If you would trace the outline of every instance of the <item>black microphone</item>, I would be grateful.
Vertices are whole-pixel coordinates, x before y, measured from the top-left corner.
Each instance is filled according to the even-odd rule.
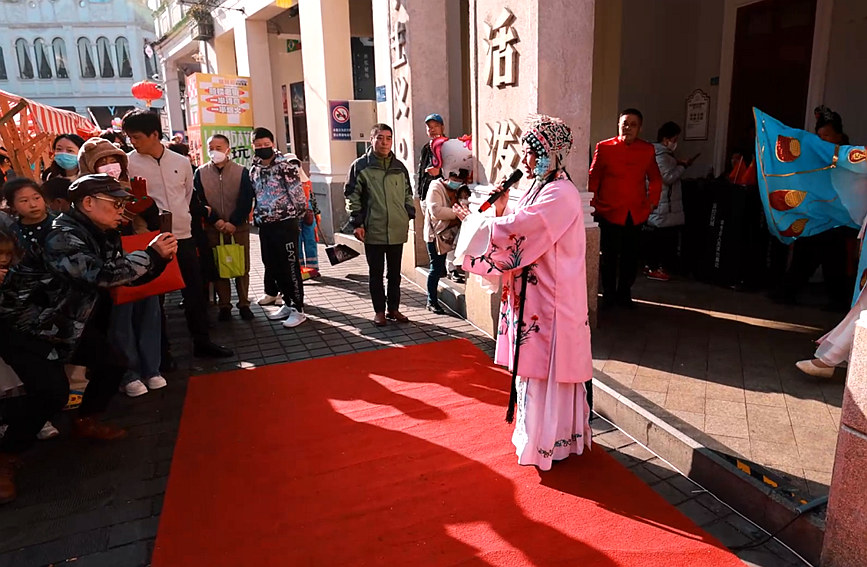
[[[522,178],[523,173],[520,169],[516,169],[511,174],[502,184],[502,190],[492,193],[488,199],[479,207],[479,212],[484,212],[492,206],[505,192],[509,190],[511,186],[518,182]]]

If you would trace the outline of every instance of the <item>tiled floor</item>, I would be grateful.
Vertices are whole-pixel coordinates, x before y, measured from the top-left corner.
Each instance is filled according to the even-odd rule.
[[[683,281],[658,282],[641,279],[633,292],[640,305],[634,310],[603,311],[599,318],[599,327],[593,335],[594,364],[599,378],[608,383],[623,386],[622,392],[708,447],[755,462],[782,477],[784,487],[792,489],[804,500],[827,494],[833,464],[845,372],[839,369],[834,380],[826,381],[805,376],[793,366],[795,361],[811,356],[815,347],[813,341],[835,325],[842,316],[815,308],[776,305],[760,293],[744,293],[700,283]]]
[[[258,318],[248,323],[236,317],[230,322],[213,324],[212,339],[235,347],[236,357],[215,363],[191,357],[184,321],[175,296],[169,303],[169,334],[181,369],[169,376],[169,387],[135,399],[118,396],[110,410],[109,419],[130,429],[129,439],[106,446],[69,438],[66,415],[56,421],[63,434],[59,439],[39,444],[27,457],[19,479],[19,500],[3,507],[0,516],[0,567],[20,567],[73,564],[77,567],[136,567],[148,564],[154,543],[189,374],[291,361],[464,336],[490,354],[494,343],[466,321],[453,317],[432,315],[424,310],[424,292],[404,281],[403,311],[413,319],[409,325],[372,326],[364,258],[359,258],[336,267],[323,266],[323,278],[305,285],[310,321],[294,329],[284,329],[278,321],[268,321],[258,306],[252,307]],[[604,326],[594,337],[600,366],[625,380],[641,377],[668,379],[663,390],[662,382],[647,380],[664,404],[671,387],[672,403],[684,408],[681,414],[705,415],[705,402],[699,407],[689,398],[724,399],[711,394],[716,382],[683,378],[684,371],[674,372],[674,364],[681,359],[699,373],[700,355],[678,357],[681,343],[686,349],[697,334],[677,331],[669,365],[661,362],[667,355],[660,347],[660,366],[650,365],[644,356],[646,345],[656,339],[645,337],[651,307],[631,313],[645,322],[630,322],[625,315],[604,315]],[[762,538],[763,533],[600,417],[593,422],[596,441],[684,513],[731,547]],[[787,567],[801,564],[792,553],[775,542],[737,553],[747,564],[763,567]],[[261,292],[261,268],[254,236],[252,295]],[[733,386],[723,401],[743,402],[745,412],[750,411],[743,385]],[[661,327],[682,330],[683,324],[675,320]],[[614,324],[631,331],[619,337]],[[798,441],[798,431],[792,426],[792,440]]]

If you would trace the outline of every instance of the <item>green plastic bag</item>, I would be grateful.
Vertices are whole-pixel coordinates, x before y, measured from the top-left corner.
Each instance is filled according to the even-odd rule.
[[[220,244],[215,247],[213,251],[215,264],[217,268],[219,278],[224,279],[229,279],[243,276],[246,272],[244,246],[235,243],[233,235],[229,244],[225,244],[224,240],[224,236],[221,232],[220,237]]]

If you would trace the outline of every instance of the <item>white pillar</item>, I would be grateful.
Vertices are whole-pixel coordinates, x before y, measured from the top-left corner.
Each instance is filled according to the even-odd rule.
[[[235,49],[238,75],[250,77],[252,86],[252,105],[256,127],[264,127],[273,132],[277,131],[270,58],[267,29],[267,21],[246,19],[234,28]]]
[[[331,141],[330,100],[353,100],[353,84],[350,39],[350,21],[348,0],[299,0],[299,9],[310,159],[310,175],[315,193],[322,211],[323,231],[329,236],[344,224],[346,218],[343,188],[350,165],[356,157],[355,141]]]
[[[164,77],[166,86],[165,95],[165,111],[168,117],[169,126],[172,132],[184,130],[184,122],[181,104],[181,92],[177,66],[174,62],[163,59],[161,64],[162,68],[162,76]]]

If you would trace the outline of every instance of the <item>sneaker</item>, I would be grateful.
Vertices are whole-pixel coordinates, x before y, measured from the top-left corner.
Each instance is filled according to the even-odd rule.
[[[827,378],[825,379],[832,378],[834,374],[834,367],[822,366],[817,365],[815,360],[811,359],[798,361],[795,366],[803,372],[814,377]]]
[[[231,308],[220,308],[218,316],[218,320],[222,322],[229,321],[231,320]]]
[[[59,436],[60,432],[50,421],[46,421],[42,428],[37,435],[37,439],[42,440],[47,440]]]
[[[435,314],[441,315],[445,313],[444,309],[438,303],[436,304],[429,303],[426,305],[426,309],[431,312]]]
[[[297,311],[292,308],[292,312],[286,320],[282,322],[283,327],[288,328],[292,328],[297,326],[301,324],[307,320],[306,315],[302,312]]]
[[[159,375],[145,379],[144,382],[149,390],[153,390],[162,388],[167,385],[165,378]]]
[[[148,390],[144,383],[140,380],[135,380],[126,384],[125,384],[120,387],[120,391],[124,393],[130,397],[137,397],[148,393]]]
[[[250,308],[246,306],[241,306],[243,307],[239,307],[239,313],[242,320],[249,321],[254,319],[254,315]]]
[[[277,310],[267,314],[267,319],[274,320],[285,319],[291,315],[295,310],[291,307],[287,305],[284,305]]]
[[[650,270],[644,275],[649,279],[659,281],[669,281],[670,277],[662,268],[655,270]]]
[[[265,292],[257,301],[257,305],[263,306],[276,305],[279,298],[279,296],[275,296],[269,295]]]

